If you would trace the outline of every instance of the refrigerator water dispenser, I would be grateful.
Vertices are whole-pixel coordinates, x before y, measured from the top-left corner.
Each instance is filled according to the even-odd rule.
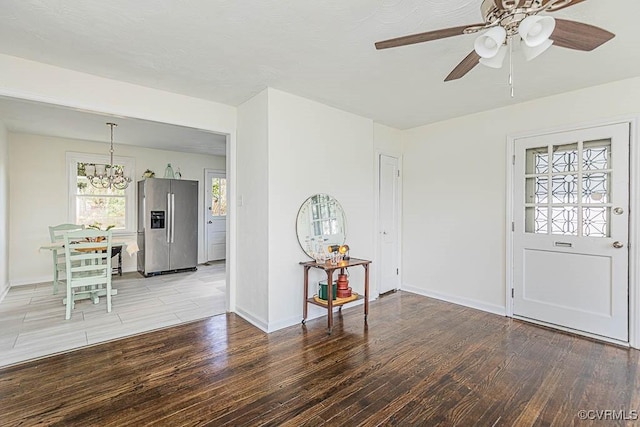
[[[151,211],[151,221],[150,228],[153,229],[164,229],[165,227],[165,211]]]

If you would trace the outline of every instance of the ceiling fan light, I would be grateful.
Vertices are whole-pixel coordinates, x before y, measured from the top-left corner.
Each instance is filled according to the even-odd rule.
[[[530,47],[536,47],[548,41],[555,28],[555,20],[553,17],[545,16],[538,16],[534,15],[526,18],[519,25],[518,31],[525,44]]]
[[[491,58],[482,58],[478,61],[482,64],[488,67],[497,69],[502,68],[507,51],[507,46],[502,46],[498,51],[496,55]]]
[[[497,26],[490,29],[476,39],[474,45],[476,53],[482,58],[492,58],[496,56],[504,43],[506,39],[506,31],[503,27]]]
[[[531,47],[524,43],[522,45],[522,50],[526,60],[530,61],[537,57],[543,53],[550,48],[553,44],[553,40],[547,40],[539,45],[535,47]]]

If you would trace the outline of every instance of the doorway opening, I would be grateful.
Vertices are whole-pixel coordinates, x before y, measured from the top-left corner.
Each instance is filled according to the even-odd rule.
[[[221,261],[226,259],[227,213],[227,180],[225,171],[210,169],[205,169],[204,190],[204,227],[205,233],[204,237],[206,257],[206,261],[210,263],[214,261]]]

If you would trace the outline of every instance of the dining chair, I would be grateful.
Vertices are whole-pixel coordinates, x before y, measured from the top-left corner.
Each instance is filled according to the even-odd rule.
[[[66,286],[67,290],[66,303],[66,314],[65,319],[71,319],[71,311],[75,305],[75,301],[82,298],[91,298],[95,303],[103,294],[106,298],[107,312],[111,312],[111,292],[112,268],[111,261],[112,239],[112,232],[88,229],[73,231],[64,234],[64,248],[66,260]]]
[[[53,293],[57,295],[60,280],[64,280],[65,276],[65,251],[61,246],[60,249],[56,249],[52,250],[53,258],[54,277],[53,282]],[[84,229],[85,225],[69,224],[61,224],[54,226],[49,226],[49,230],[51,241],[51,243],[63,243],[63,234],[71,231],[75,231]]]

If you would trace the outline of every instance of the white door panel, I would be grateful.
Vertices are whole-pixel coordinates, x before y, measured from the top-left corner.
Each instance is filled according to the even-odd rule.
[[[206,199],[205,203],[206,233],[206,238],[207,260],[212,261],[226,259],[226,175],[224,171],[217,171],[207,170],[205,173],[205,189]]]
[[[514,289],[513,308],[514,316],[572,329],[621,341],[628,342],[628,285],[629,131],[627,123],[519,139],[515,141],[516,154],[514,172]]]
[[[380,155],[379,162],[379,211],[380,233],[380,275],[379,294],[399,288],[399,220],[398,216],[399,206],[399,173],[398,158]]]

